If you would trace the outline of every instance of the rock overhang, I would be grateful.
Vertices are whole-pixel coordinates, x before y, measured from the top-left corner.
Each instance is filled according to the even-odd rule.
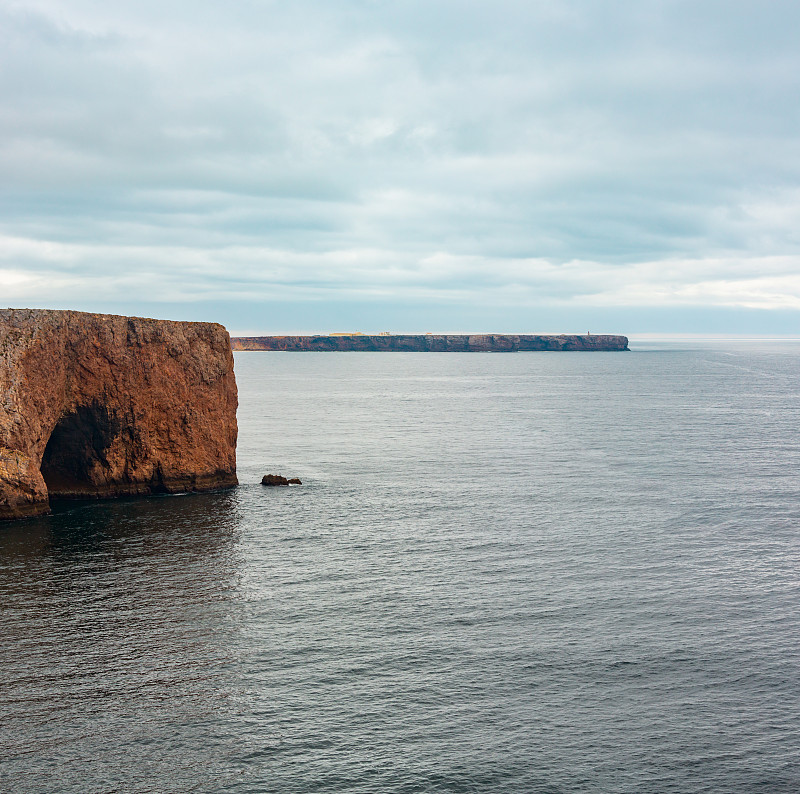
[[[24,309],[0,309],[0,520],[46,514],[50,496],[99,498],[127,495],[214,490],[236,485],[237,394],[229,335],[222,325],[67,311]]]

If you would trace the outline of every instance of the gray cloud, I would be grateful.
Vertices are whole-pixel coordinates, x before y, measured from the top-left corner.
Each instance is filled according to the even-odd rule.
[[[145,2],[123,7],[76,0],[0,4],[0,304],[80,305],[86,295],[130,308],[151,301],[367,301],[491,303],[498,306],[718,306],[800,311],[800,211],[798,117],[800,7],[793,3],[647,1],[631,4],[590,2],[380,2],[376,0],[217,3]]]

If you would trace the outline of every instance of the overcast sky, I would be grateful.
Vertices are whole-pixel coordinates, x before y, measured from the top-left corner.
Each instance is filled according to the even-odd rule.
[[[800,332],[800,4],[795,0],[491,0],[137,0],[136,4],[86,0],[0,0],[0,305],[82,309],[223,322],[234,332],[419,331]]]

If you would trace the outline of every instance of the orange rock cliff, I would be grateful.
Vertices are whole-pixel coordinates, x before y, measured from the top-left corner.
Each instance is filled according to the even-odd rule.
[[[229,334],[219,324],[178,322],[67,311],[0,309],[0,519],[15,519],[49,512],[49,497],[98,497],[211,490],[236,486],[237,394]]]

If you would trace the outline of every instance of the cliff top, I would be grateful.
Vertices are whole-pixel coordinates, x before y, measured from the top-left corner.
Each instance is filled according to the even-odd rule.
[[[215,322],[197,321],[181,321],[152,318],[133,315],[121,315],[105,313],[84,312],[73,310],[41,309],[37,308],[0,308],[0,323],[17,324],[21,322],[29,322],[36,319],[65,320],[76,319],[76,320],[92,318],[106,320],[116,320],[120,319],[133,320],[149,323],[167,324],[174,325],[213,326],[220,329],[226,330],[223,325]]]

